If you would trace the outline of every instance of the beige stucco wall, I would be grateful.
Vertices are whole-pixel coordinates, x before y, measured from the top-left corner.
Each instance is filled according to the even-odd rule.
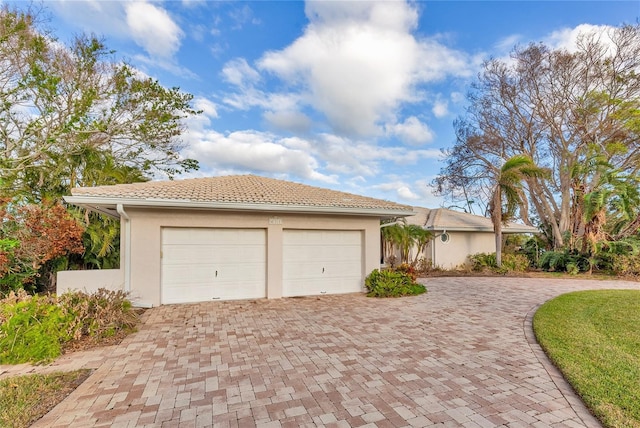
[[[59,295],[67,291],[76,290],[92,293],[96,291],[100,288],[105,288],[109,290],[122,290],[124,285],[124,272],[120,269],[105,269],[101,270],[87,270],[61,271],[57,273],[56,282],[56,293]]]
[[[281,214],[230,212],[187,210],[144,210],[124,207],[130,219],[131,240],[130,245],[130,275],[129,280],[132,299],[144,305],[161,305],[161,228],[167,227],[240,228],[256,228],[265,229],[267,234],[267,256],[266,293],[268,298],[278,298],[282,297],[283,253],[283,229],[352,230],[363,230],[363,277],[379,265],[380,250],[379,219],[374,217]],[[122,268],[126,265],[125,252],[123,252]],[[127,245],[123,241],[123,249]],[[126,228],[122,227],[123,235]]]
[[[427,251],[431,255],[433,266],[445,269],[452,269],[469,264],[468,256],[478,253],[491,253],[495,252],[495,240],[493,232],[447,232],[450,238],[448,242],[442,242],[440,238],[436,237],[432,243],[434,246],[433,251],[430,247]]]
[[[418,261],[422,258],[431,262],[431,266],[449,270],[465,266],[469,264],[468,256],[478,253],[495,253],[495,241],[493,232],[470,232],[447,232],[450,238],[448,242],[442,242],[440,238],[441,232],[436,232],[435,237],[418,257]],[[415,258],[416,247],[411,249],[410,256],[411,261]],[[400,251],[396,250],[395,255],[398,263],[400,263]]]

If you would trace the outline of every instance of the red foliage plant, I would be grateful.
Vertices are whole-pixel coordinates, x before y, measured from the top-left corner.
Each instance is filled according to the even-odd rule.
[[[0,200],[0,214],[2,223],[0,225],[0,241],[4,241],[4,245],[0,249],[0,277],[8,273],[23,270],[20,266],[27,266],[35,272],[45,263],[58,257],[70,254],[81,254],[84,250],[82,240],[83,228],[81,224],[70,216],[65,207],[58,203],[49,203],[20,205],[14,206],[9,200]]]

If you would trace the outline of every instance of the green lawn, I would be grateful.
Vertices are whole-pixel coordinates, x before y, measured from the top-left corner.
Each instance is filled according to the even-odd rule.
[[[26,428],[46,414],[88,377],[90,370],[78,370],[71,372],[61,372],[45,375],[27,375],[8,378],[0,381],[0,427]]]
[[[576,292],[562,295],[544,304],[534,316],[534,330],[540,344],[595,415],[608,427],[640,427],[640,290],[603,290]]]

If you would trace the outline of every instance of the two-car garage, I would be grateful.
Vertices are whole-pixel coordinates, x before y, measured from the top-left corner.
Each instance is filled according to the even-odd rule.
[[[162,229],[161,271],[161,300],[163,304],[195,302],[217,300],[255,299],[267,297],[267,229],[213,228],[185,228],[167,227]],[[358,230],[320,230],[286,229],[282,231],[282,295],[286,297],[357,292],[361,291],[363,280],[362,246],[363,234]]]
[[[273,298],[358,292],[363,291],[364,277],[380,265],[380,220],[396,220],[414,213],[412,207],[374,198],[282,180],[251,175],[234,175],[77,188],[65,199],[68,203],[120,219],[120,268],[109,276],[96,271],[92,281],[95,286],[124,290],[140,306],[225,300]],[[57,283],[59,292],[80,287],[87,282],[87,275],[65,275],[69,280]]]

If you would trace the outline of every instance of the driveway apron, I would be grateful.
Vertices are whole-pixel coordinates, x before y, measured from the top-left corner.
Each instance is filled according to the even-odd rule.
[[[638,283],[611,281],[557,280],[512,278],[431,278],[423,280],[430,292],[421,296],[396,299],[371,299],[359,294],[270,300],[223,302],[163,306],[149,310],[140,329],[117,346],[106,349],[98,368],[84,383],[33,427],[138,427],[281,427],[317,426],[418,427],[436,426],[457,427],[600,427],[544,355],[532,336],[531,317],[538,305],[555,296],[574,290],[620,288],[640,289]]]

